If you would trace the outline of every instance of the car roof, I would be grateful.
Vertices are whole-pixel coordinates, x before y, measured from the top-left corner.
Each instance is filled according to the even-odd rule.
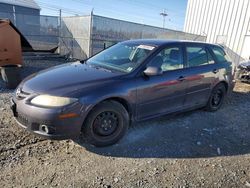
[[[212,44],[208,43],[199,41],[180,40],[175,40],[159,39],[137,39],[133,40],[128,40],[121,43],[126,44],[140,44],[145,45],[160,46],[168,44],[177,43],[187,43],[200,44],[211,45],[218,46],[220,45]]]

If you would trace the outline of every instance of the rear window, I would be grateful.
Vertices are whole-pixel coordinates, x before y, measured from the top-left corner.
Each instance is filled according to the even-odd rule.
[[[191,67],[200,66],[214,63],[214,62],[211,56],[208,52],[205,47],[191,46],[193,47],[189,46],[191,47],[187,47],[187,54],[188,66]]]
[[[212,47],[211,48],[214,54],[215,55],[218,62],[231,62],[230,58],[229,57],[224,51],[223,49],[219,47],[214,46]]]

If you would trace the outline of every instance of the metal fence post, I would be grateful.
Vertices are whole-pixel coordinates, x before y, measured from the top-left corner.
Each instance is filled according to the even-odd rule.
[[[62,23],[62,11],[60,8],[59,13],[59,27],[58,36],[59,34],[58,39],[58,44],[59,48],[58,49],[60,55],[61,53],[61,37]]]
[[[15,6],[13,4],[13,15],[14,21],[14,25],[17,26],[16,23],[16,15]]]
[[[92,9],[90,16],[90,23],[89,27],[90,25],[89,32],[89,51],[88,49],[89,53],[88,51],[88,57],[87,58],[91,57],[93,52],[92,44],[93,44],[92,30],[93,28],[93,19],[94,13],[93,15],[93,11]]]

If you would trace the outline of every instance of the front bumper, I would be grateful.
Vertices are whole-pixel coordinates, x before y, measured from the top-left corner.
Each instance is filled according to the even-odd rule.
[[[12,99],[11,109],[12,109],[14,116],[17,122],[20,126],[33,133],[42,137],[50,139],[55,139],[59,140],[64,139],[72,139],[77,138],[80,134],[82,125],[84,120],[84,116],[82,114],[82,105],[76,104],[66,108],[68,109],[43,108],[29,105]],[[79,114],[79,116],[70,118],[60,119],[58,115],[64,114],[69,112],[73,112]]]

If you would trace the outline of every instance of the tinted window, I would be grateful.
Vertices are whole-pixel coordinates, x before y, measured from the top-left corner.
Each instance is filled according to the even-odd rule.
[[[216,57],[218,62],[222,62],[231,61],[230,59],[224,51],[224,50],[219,47],[212,47],[212,50]]]
[[[164,71],[174,70],[183,68],[183,64],[182,51],[180,47],[168,47],[164,49],[159,53],[151,60],[150,65],[156,66],[159,67]]]
[[[204,65],[209,64],[215,63],[214,62],[211,55],[207,51],[204,47],[187,47],[187,56],[188,66],[191,67]]]

